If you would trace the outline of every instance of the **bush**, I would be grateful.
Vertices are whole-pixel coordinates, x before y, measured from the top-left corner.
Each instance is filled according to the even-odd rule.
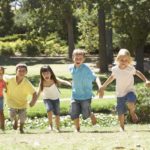
[[[136,106],[137,114],[139,118],[142,123],[150,123],[150,90],[147,88],[139,88],[137,91],[137,102]]]
[[[19,50],[20,53],[28,56],[35,56],[41,53],[40,52],[40,51],[37,43],[32,42],[34,41],[29,40],[27,41],[25,41],[21,46]]]
[[[10,56],[14,55],[13,47],[12,47],[8,45],[0,45],[0,55],[6,56]]]
[[[0,41],[3,42],[11,42],[15,41],[19,39],[24,40],[22,39],[26,39],[26,35],[24,34],[16,34],[12,35],[3,37],[0,37]]]

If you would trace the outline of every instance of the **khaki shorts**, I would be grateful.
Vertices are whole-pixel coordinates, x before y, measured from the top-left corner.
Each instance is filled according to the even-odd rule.
[[[24,123],[26,119],[26,109],[19,109],[9,108],[9,112],[11,121],[15,120],[17,117],[20,121],[20,123]]]

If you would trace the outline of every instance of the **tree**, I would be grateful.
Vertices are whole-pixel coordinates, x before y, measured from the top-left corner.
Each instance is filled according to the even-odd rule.
[[[1,0],[0,3],[0,36],[4,36],[10,34],[13,27],[14,22],[13,21],[13,16],[14,16],[11,10],[10,2],[12,1],[8,0]]]
[[[135,56],[136,62],[136,68],[141,71],[143,72],[144,68],[143,66],[144,54],[143,56],[144,49],[144,45],[148,36],[148,35],[150,32],[150,15],[149,17],[150,11],[150,1],[146,0],[136,0],[136,4],[134,0],[120,0],[116,2],[118,3],[113,3],[113,13],[114,27],[117,33],[119,33],[120,41],[120,46],[123,47],[129,48],[130,51],[133,56]]]

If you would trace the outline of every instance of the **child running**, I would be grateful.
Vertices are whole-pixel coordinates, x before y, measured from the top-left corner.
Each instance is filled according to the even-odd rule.
[[[74,122],[75,128],[75,132],[80,132],[80,121],[79,117],[81,113],[84,120],[90,117],[91,119],[92,124],[95,125],[96,123],[96,119],[95,115],[91,112],[91,101],[93,94],[92,90],[93,85],[92,84],[95,80],[99,89],[101,87],[101,83],[98,77],[96,77],[96,76],[87,65],[83,63],[85,59],[85,51],[81,49],[75,49],[73,52],[73,60],[74,64],[71,65],[70,68],[69,68],[72,75],[72,98],[71,105],[71,118]]]
[[[104,94],[104,90],[115,78],[116,80],[116,88],[117,104],[116,108],[118,113],[118,118],[120,125],[120,131],[124,131],[125,130],[124,126],[125,120],[125,114],[128,108],[132,119],[134,123],[136,123],[138,122],[138,118],[135,112],[135,108],[136,98],[134,86],[134,75],[136,75],[140,78],[145,82],[148,87],[150,83],[148,80],[140,71],[136,70],[134,66],[133,65],[132,57],[130,55],[129,51],[126,49],[121,49],[118,54],[116,58],[116,66],[112,67],[112,73],[110,76],[104,83],[100,89],[101,94],[103,95]],[[127,108],[126,106],[127,103]]]
[[[3,91],[5,87],[6,89],[5,81],[3,79],[4,71],[4,67],[0,66],[0,127],[2,130],[3,132],[5,129],[5,119],[3,109],[4,102]]]
[[[52,119],[53,113],[55,116],[56,130],[54,131],[59,132],[60,132],[60,92],[57,86],[58,86],[58,83],[64,84],[70,86],[71,86],[71,83],[67,81],[61,79],[55,76],[54,72],[53,71],[50,66],[46,65],[42,67],[41,66],[40,73],[40,81],[38,91],[38,98],[40,94],[42,91],[42,96],[45,106],[47,110],[47,112],[49,123],[49,131],[52,131],[53,129],[53,123]]]
[[[6,84],[7,93],[6,91],[7,100],[7,104],[9,109],[10,118],[13,123],[13,129],[16,130],[18,129],[18,125],[19,125],[19,129],[21,134],[24,133],[24,126],[26,118],[26,113],[28,104],[27,97],[30,95],[32,99],[31,98],[30,104],[29,102],[30,107],[34,106],[37,96],[35,89],[31,83],[27,78],[26,76],[28,69],[27,70],[27,65],[23,63],[20,63],[16,65],[16,75],[14,76],[5,76]],[[18,124],[18,120],[19,122],[21,124]]]

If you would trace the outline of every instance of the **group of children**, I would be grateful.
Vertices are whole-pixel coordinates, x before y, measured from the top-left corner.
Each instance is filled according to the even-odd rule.
[[[58,88],[58,84],[64,84],[72,87],[71,105],[70,114],[75,126],[75,131],[80,133],[80,114],[82,114],[83,119],[91,118],[92,125],[96,124],[96,119],[95,115],[91,112],[91,101],[93,96],[92,87],[94,80],[97,84],[99,97],[103,97],[105,88],[116,78],[116,88],[117,104],[116,109],[118,113],[118,118],[120,125],[121,131],[124,131],[125,114],[128,108],[132,118],[133,122],[137,123],[138,118],[135,112],[136,97],[135,93],[134,84],[134,75],[136,75],[143,80],[146,84],[146,86],[150,87],[150,81],[139,71],[135,69],[132,63],[132,59],[128,50],[124,49],[120,50],[116,58],[115,66],[112,69],[112,73],[110,77],[102,85],[100,80],[91,70],[84,62],[85,58],[85,51],[80,49],[75,49],[73,52],[73,64],[69,68],[70,72],[72,75],[72,83],[69,82],[56,77],[53,71],[49,65],[41,66],[40,73],[40,81],[39,86],[37,92],[29,80],[25,77],[27,73],[27,65],[20,63],[16,65],[16,76],[9,76],[5,75],[3,78],[4,72],[4,68],[0,66],[0,126],[3,131],[5,130],[5,121],[3,110],[3,105],[4,101],[3,94],[3,88],[6,92],[7,106],[8,104],[10,118],[13,124],[13,129],[17,131],[19,123],[19,127],[20,133],[24,133],[24,126],[26,118],[27,100],[28,95],[32,95],[32,98],[29,104],[31,108],[36,102],[40,94],[42,94],[42,98],[44,102],[47,112],[49,123],[49,131],[53,130],[53,123],[52,118],[53,114],[55,115],[56,131],[60,133],[60,92]]]

